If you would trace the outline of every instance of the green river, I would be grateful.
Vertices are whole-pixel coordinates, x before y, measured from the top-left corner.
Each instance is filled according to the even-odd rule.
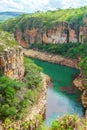
[[[46,110],[46,114],[45,125],[50,125],[51,122],[59,116],[61,116],[65,114],[76,114],[80,116],[83,116],[83,108],[81,102],[81,94],[78,90],[73,84],[72,82],[76,74],[77,75],[79,72],[80,71],[69,67],[68,67],[61,65],[50,63],[42,61],[35,59],[31,59],[35,62],[34,63],[43,68],[43,72],[51,77],[53,85],[49,85],[48,88],[47,95],[46,100],[47,98]]]

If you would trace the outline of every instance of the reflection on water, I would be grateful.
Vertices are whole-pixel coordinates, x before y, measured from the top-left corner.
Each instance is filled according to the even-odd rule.
[[[41,61],[39,60],[33,59],[34,62],[38,65],[43,68],[44,73],[48,74],[51,78],[53,83],[53,88],[52,86],[48,86],[47,96],[46,99],[47,97],[46,111],[46,115],[45,124],[48,125],[52,122],[52,120],[59,116],[64,115],[67,113],[73,114],[74,113],[75,113],[81,116],[83,115],[83,110],[81,102],[81,94],[78,90],[72,83],[73,78],[77,73],[78,75],[79,71],[75,69],[68,67],[59,65],[46,62]]]
[[[71,114],[75,113],[81,116],[83,115],[82,111],[82,107],[77,104],[77,103],[72,100],[71,100],[66,96],[62,93],[57,93],[59,92],[54,91],[49,87],[48,86],[47,97],[46,111],[46,115],[45,124],[48,125],[52,122],[52,120],[56,119],[58,116],[61,116],[65,114],[66,113],[70,113]]]

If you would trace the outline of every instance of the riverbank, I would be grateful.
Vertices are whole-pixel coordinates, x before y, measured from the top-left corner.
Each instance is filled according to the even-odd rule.
[[[75,78],[73,82],[76,87],[81,91],[82,91],[83,94],[82,94],[81,98],[83,107],[84,107],[86,111],[85,112],[85,116],[87,120],[87,91],[85,89],[84,83],[85,84],[83,80],[82,73],[80,73],[78,77]]]
[[[27,129],[32,130],[36,130],[36,129],[39,124],[41,120],[41,118],[44,118],[44,116],[46,108],[46,97],[47,89],[47,85],[50,81],[50,77],[42,73],[41,72],[42,79],[43,77],[42,84],[42,88],[40,96],[39,96],[37,101],[31,108],[30,110],[30,106],[28,109],[27,107],[27,114],[26,118],[22,120],[12,121],[11,121],[7,119],[5,123],[3,124],[4,123],[0,122],[0,130],[8,130],[10,129],[14,130],[12,129],[19,130],[25,130]]]
[[[67,58],[65,58],[59,55],[56,55],[48,53],[38,51],[30,49],[26,50],[28,49],[24,49],[24,53],[26,57],[27,56],[41,60],[54,63],[63,65],[74,68],[78,69],[77,61],[76,60],[72,60]]]
[[[72,60],[67,58],[65,58],[59,55],[56,55],[47,53],[41,52],[34,50],[28,49],[30,50],[24,49],[24,54],[29,57],[35,58],[41,60],[54,63],[63,65],[74,68],[79,69],[78,64],[77,66],[78,62],[76,60]],[[82,99],[82,103],[84,108],[87,109],[87,95],[85,89],[83,81],[82,75],[81,72],[79,76],[75,78],[73,82],[76,87],[81,91],[83,92],[81,99]],[[87,118],[87,110],[86,111],[86,114],[85,114]]]

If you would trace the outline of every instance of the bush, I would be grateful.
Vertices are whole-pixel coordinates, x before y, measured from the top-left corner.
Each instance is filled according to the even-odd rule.
[[[70,43],[56,44],[52,44],[48,43],[50,44],[43,43],[45,44],[41,44],[33,43],[35,44],[31,44],[30,47],[32,49],[37,49],[41,51],[44,51],[52,53],[61,55],[65,57],[73,58],[77,58],[79,56],[83,58],[84,57],[87,55],[87,44],[75,43]]]
[[[35,89],[37,87],[41,86],[42,77],[40,76],[40,72],[43,70],[41,68],[36,66],[32,61],[27,58],[24,59],[25,68],[25,72],[26,76],[25,74],[26,80],[26,84],[29,89]]]
[[[79,65],[82,69],[84,78],[84,84],[87,92],[87,57],[83,58],[79,63]]]
[[[56,121],[53,121],[53,123],[52,124],[50,130],[73,130],[76,129],[77,130],[77,129],[80,130],[81,129],[81,130],[84,130],[85,126],[84,123],[82,124],[82,126],[81,126],[81,122],[83,122],[83,121],[81,121],[81,119],[75,115],[65,115],[64,117],[61,117],[57,119]],[[85,121],[84,122],[85,122]]]
[[[13,80],[8,77],[2,76],[0,76],[0,119],[4,119],[3,120],[8,117],[11,118],[22,118],[24,115],[25,108],[27,108],[27,106],[32,105],[37,99],[39,95],[40,90],[41,91],[40,87],[41,88],[42,79],[40,75],[41,70],[42,70],[41,68],[36,66],[32,61],[27,58],[24,59],[25,71],[25,76],[21,81]]]

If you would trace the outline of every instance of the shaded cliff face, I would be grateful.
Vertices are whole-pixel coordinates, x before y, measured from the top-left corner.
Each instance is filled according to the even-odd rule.
[[[47,30],[45,30],[42,28],[35,28],[35,27],[31,29],[26,29],[25,27],[25,30],[23,32],[18,30],[17,30],[15,34],[16,36],[17,42],[18,40],[19,45],[22,45],[24,47],[29,47],[30,44],[37,43],[51,43],[55,44],[62,43],[74,42],[78,42],[79,40],[79,29],[78,29],[74,27],[72,27],[65,22],[60,22],[58,23],[51,28]]]

